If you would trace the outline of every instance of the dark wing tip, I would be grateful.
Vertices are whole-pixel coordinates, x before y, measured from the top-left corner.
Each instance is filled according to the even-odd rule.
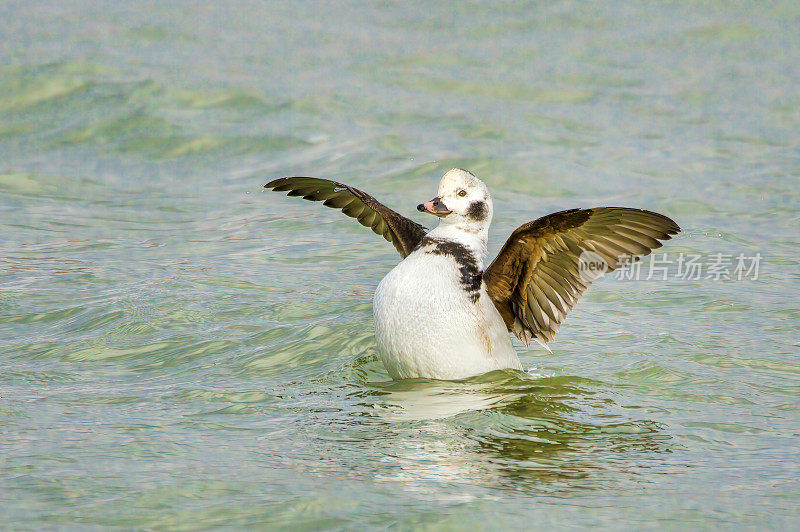
[[[268,189],[273,189],[287,183],[289,181],[297,178],[293,177],[283,177],[277,178],[263,185],[263,188]]]
[[[273,188],[277,186],[278,186],[288,178],[282,177],[284,178],[278,178],[271,181],[262,186],[264,187],[262,188],[269,189]]]
[[[663,240],[669,240],[673,237],[671,236],[679,234],[682,230],[681,228],[675,221],[668,217],[657,213],[652,213],[649,211],[644,211],[652,215],[657,215],[660,220],[664,222],[665,227],[661,228],[664,234]]]
[[[352,192],[356,190],[342,183],[333,180],[304,176],[289,176],[274,179],[262,186],[266,189],[272,189],[276,191],[286,191],[295,188],[299,188],[311,186],[320,186],[324,187],[329,186],[346,189]]]
[[[617,210],[632,211],[648,215],[650,217],[661,222],[662,226],[658,227],[664,234],[663,240],[667,240],[671,239],[671,235],[677,235],[682,231],[681,227],[671,218],[662,214],[652,211],[644,209],[621,207],[601,207],[601,208],[590,209],[596,211],[603,209],[610,209]]]
[[[664,222],[666,226],[664,230],[669,235],[676,235],[681,232],[681,227],[671,218],[662,214],[646,210],[642,211],[646,213],[659,219]]]

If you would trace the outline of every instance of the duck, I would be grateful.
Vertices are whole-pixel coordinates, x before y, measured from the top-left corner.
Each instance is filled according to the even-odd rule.
[[[362,190],[334,180],[311,177],[281,177],[266,183],[263,187],[341,210],[391,243],[403,259],[381,279],[372,299],[377,353],[392,380],[417,379],[458,380],[498,370],[524,370],[510,337],[513,333],[527,348],[533,340],[552,353],[549,344],[586,289],[600,276],[650,253],[682,230],[667,216],[646,210],[624,207],[573,208],[552,213],[521,225],[513,231],[493,261],[486,266],[488,236],[493,214],[493,203],[487,185],[466,169],[454,168],[442,175],[435,198],[417,205],[417,211],[434,216],[439,223],[431,230],[396,212]]]

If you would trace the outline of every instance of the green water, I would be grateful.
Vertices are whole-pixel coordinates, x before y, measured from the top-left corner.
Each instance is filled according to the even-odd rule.
[[[549,6],[479,3],[440,6],[413,2],[336,4],[229,2],[199,7],[193,3],[76,1],[3,2],[0,16],[0,523],[11,529],[274,527],[292,529],[381,527],[474,528],[795,528],[799,515],[800,362],[798,244],[800,240],[800,10],[794,2],[757,3],[559,3]],[[517,344],[527,374],[497,373],[461,382],[391,382],[376,356],[371,317],[372,290],[399,258],[390,245],[339,213],[260,189],[269,178],[288,174],[333,177],[364,189],[420,222],[432,223],[413,207],[432,196],[442,173],[454,165],[470,169],[489,184],[495,203],[490,256],[517,225],[544,214],[576,206],[625,205],[666,213],[685,230],[664,249],[671,254],[762,254],[758,279],[601,280],[587,292],[552,345],[554,354]]]

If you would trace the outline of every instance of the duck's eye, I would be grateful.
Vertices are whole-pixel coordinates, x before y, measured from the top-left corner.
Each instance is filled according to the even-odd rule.
[[[461,189],[460,188],[457,192],[457,194],[459,197],[463,197],[467,195],[467,193],[465,190]]]

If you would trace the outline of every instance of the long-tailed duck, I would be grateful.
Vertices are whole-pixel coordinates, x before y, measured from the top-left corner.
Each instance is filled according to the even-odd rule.
[[[263,186],[339,209],[391,242],[404,259],[383,278],[376,290],[373,303],[377,349],[389,374],[395,379],[413,378],[458,379],[504,368],[523,369],[507,333],[512,332],[528,347],[532,338],[546,347],[593,278],[582,271],[581,255],[591,251],[608,272],[636,256],[647,255],[681,229],[667,216],[639,209],[616,207],[565,210],[525,223],[514,231],[492,263],[484,269],[493,204],[486,185],[465,169],[452,169],[442,177],[436,197],[416,208],[439,217],[439,223],[432,231],[388,208],[363,191],[336,181],[307,177],[283,177]]]

